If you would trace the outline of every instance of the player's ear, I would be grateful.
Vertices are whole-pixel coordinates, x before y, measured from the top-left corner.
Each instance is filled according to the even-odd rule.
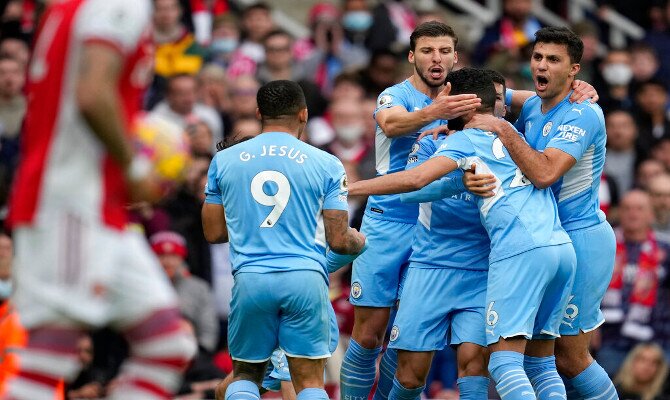
[[[410,50],[408,54],[408,61],[410,64],[414,64],[414,52]]]
[[[300,123],[306,123],[308,119],[308,109],[306,108],[304,108],[299,111],[298,115]]]
[[[458,52],[456,51],[454,51],[454,64],[457,64],[458,62]]]
[[[261,115],[259,108],[256,108],[255,115],[258,120],[262,120]]]
[[[580,64],[578,63],[573,63],[571,66],[571,70],[569,76],[571,77],[575,77],[579,72],[581,68]]]

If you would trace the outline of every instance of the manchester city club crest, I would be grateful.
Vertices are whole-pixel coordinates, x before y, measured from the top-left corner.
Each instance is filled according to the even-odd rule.
[[[543,128],[542,133],[543,136],[547,136],[551,130],[554,122],[550,121],[546,123]]]
[[[414,155],[419,151],[420,147],[419,143],[414,143],[409,154],[410,155]]]
[[[394,341],[398,338],[399,334],[399,330],[398,326],[394,325],[391,330],[389,340],[393,342]]]
[[[362,288],[360,284],[361,283],[355,282],[352,284],[351,291],[351,295],[354,299],[358,299],[361,296],[362,292]]]

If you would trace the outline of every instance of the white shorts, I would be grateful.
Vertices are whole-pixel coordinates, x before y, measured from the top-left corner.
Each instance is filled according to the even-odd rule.
[[[97,327],[109,325],[118,329],[134,324],[159,309],[177,307],[177,297],[166,275],[142,234],[138,232],[128,230],[120,231],[111,229],[98,222],[85,221],[72,215],[52,213],[31,227],[18,227],[14,232],[16,254],[15,263],[16,290],[13,297],[23,324],[27,329],[48,324],[65,325],[79,325]]]

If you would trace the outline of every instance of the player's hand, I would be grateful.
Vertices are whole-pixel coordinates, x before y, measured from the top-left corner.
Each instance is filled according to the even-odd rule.
[[[352,234],[356,239],[358,246],[359,250],[358,255],[362,254],[367,248],[366,243],[366,237],[365,235],[354,228],[349,228],[349,229]]]
[[[490,114],[475,114],[469,122],[465,126],[465,128],[473,128],[480,129],[486,131],[499,133],[502,129],[500,124],[508,122]]]
[[[580,103],[586,100],[590,99],[590,103],[595,103],[599,100],[599,96],[597,92],[594,87],[590,84],[584,81],[578,80],[574,80],[572,86],[573,92],[569,99],[571,103],[572,102]]]
[[[451,88],[451,84],[448,82],[444,89],[436,97],[431,105],[427,107],[431,112],[430,116],[435,120],[442,119],[449,120],[476,109],[481,105],[481,100],[474,94],[468,94],[450,95]]]
[[[491,197],[495,195],[494,191],[496,179],[494,175],[488,174],[476,174],[476,164],[473,164],[470,170],[466,170],[462,178],[464,184],[468,191],[476,195],[483,197]]]
[[[431,135],[435,141],[436,140],[438,139],[440,134],[449,134],[449,130],[447,125],[441,125],[441,126],[423,131],[424,132],[421,132],[417,139],[417,141],[419,141],[425,137]]]

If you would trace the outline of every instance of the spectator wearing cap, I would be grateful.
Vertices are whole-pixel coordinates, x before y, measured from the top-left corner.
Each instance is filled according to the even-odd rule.
[[[181,313],[187,320],[192,321],[199,347],[209,353],[215,352],[218,341],[219,328],[213,295],[209,286],[204,280],[191,275],[185,262],[187,254],[186,241],[180,234],[170,231],[162,231],[151,236],[150,243],[153,250],[157,255],[160,262],[177,293]]]

